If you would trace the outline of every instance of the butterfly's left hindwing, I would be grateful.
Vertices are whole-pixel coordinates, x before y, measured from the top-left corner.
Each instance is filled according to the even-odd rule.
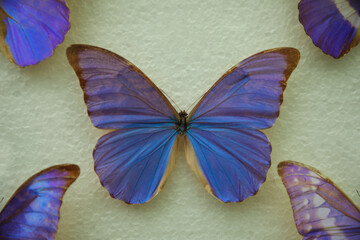
[[[270,166],[270,160],[271,146],[266,136],[257,130],[271,127],[277,118],[287,80],[299,61],[300,55],[299,51],[292,48],[281,48],[264,51],[248,58],[229,70],[205,95],[189,115],[188,120],[188,139],[185,143],[192,146],[186,146],[188,163],[208,191],[223,202],[239,202],[257,193],[261,184],[265,181],[267,172]]]
[[[130,204],[141,204],[150,200],[161,190],[174,166],[177,152],[177,133],[175,130],[166,128],[141,128],[137,129],[123,129],[112,132],[101,137],[97,143],[94,152],[95,170],[103,186],[108,190],[112,197],[119,199]]]
[[[304,236],[304,239],[334,240],[353,239],[360,239],[360,213],[356,206],[351,201],[331,180],[324,176],[317,170],[307,165],[291,161],[281,162],[278,166],[278,172],[288,192],[292,206],[295,220],[297,228],[300,234]]]
[[[81,174],[78,165],[59,165],[43,170],[26,181],[15,193],[0,213],[0,239],[44,239],[48,240],[54,238],[56,232],[59,219],[59,212],[62,202],[63,195],[67,189],[76,179]]]

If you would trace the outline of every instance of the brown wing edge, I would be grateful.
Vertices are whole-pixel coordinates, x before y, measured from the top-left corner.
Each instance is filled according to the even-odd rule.
[[[15,192],[10,198],[3,208],[3,209],[0,213],[5,209],[11,200],[15,197],[17,193],[30,184],[31,184],[32,181],[39,176],[45,174],[43,173],[49,172],[53,170],[57,169],[60,171],[64,171],[69,172],[72,174],[68,177],[72,179],[71,180],[67,186],[67,188],[79,177],[80,173],[80,168],[78,165],[72,164],[63,164],[59,165],[55,165],[51,167],[44,169],[27,179]],[[63,198],[63,195],[60,199],[61,202]]]
[[[81,77],[82,70],[79,66],[79,53],[89,50],[93,50],[101,52],[105,54],[110,55],[114,58],[120,61],[126,62],[129,67],[140,75],[152,86],[161,97],[171,110],[176,118],[181,119],[178,113],[167,98],[153,82],[137,67],[132,63],[123,57],[118,55],[117,54],[106,49],[90,45],[82,44],[74,44],[67,48],[66,53],[69,63],[74,70],[77,75],[79,79],[82,90],[84,90],[86,80]],[[88,97],[84,91],[84,99],[86,103]]]
[[[343,49],[343,52],[338,56],[340,57],[335,58],[335,57],[333,58],[338,59],[342,57],[348,53],[349,53],[350,50],[355,47],[360,43],[360,32],[358,28],[355,33],[355,35],[353,39],[347,47]]]
[[[235,71],[238,68],[242,65],[242,63],[251,58],[272,52],[276,52],[282,54],[286,56],[286,60],[288,63],[287,67],[284,71],[285,80],[282,84],[283,90],[284,91],[286,87],[286,83],[289,78],[291,74],[297,66],[301,55],[299,50],[295,48],[287,47],[282,47],[280,48],[276,48],[262,51],[247,58],[237,64],[231,68],[220,77],[213,85],[203,96],[198,102],[187,117],[187,120],[191,119],[191,117],[195,112],[199,106],[202,101],[212,89],[228,75]],[[280,105],[283,101],[283,94],[281,94],[280,99]],[[278,117],[279,115],[279,111],[277,115]]]
[[[304,167],[318,175],[322,178],[327,182],[334,186],[354,207],[356,210],[360,212],[359,208],[358,208],[352,200],[330,179],[326,176],[321,173],[320,171],[313,167],[306,164],[294,161],[289,160],[287,161],[283,161],[278,164],[278,175],[280,176],[283,183],[285,186],[285,183],[283,179],[283,169],[288,166],[297,166]],[[289,199],[290,203],[291,203],[290,197]],[[342,212],[341,210],[338,211]]]

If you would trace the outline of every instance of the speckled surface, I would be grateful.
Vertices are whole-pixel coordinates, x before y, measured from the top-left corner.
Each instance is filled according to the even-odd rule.
[[[342,59],[336,60],[324,54],[314,46],[298,21],[297,1],[278,0],[234,1],[223,0],[203,1],[148,0],[128,1],[110,1],[68,0],[72,27],[65,40],[57,49],[54,56],[33,67],[21,69],[8,62],[4,56],[0,56],[0,177],[0,197],[5,199],[0,203],[1,208],[20,184],[37,171],[49,166],[66,162],[81,165],[81,175],[65,195],[58,232],[56,240],[87,239],[220,239],[301,239],[296,230],[288,197],[276,170],[277,163],[284,160],[296,160],[313,166],[332,179],[356,203],[360,203],[356,190],[360,190],[360,140],[359,136],[360,98],[360,47],[355,48]],[[74,43],[85,43],[103,47],[122,55],[140,68],[183,109],[187,108],[202,94],[228,69],[243,59],[262,50],[283,46],[297,47],[301,52],[303,57],[288,83],[280,116],[272,129],[266,130],[273,147],[272,164],[268,177],[257,195],[237,204],[222,204],[207,193],[187,166],[182,147],[174,171],[162,192],[153,200],[143,206],[129,206],[111,198],[101,186],[93,169],[92,150],[97,140],[105,131],[94,128],[87,115],[78,81],[65,56],[66,47]]]

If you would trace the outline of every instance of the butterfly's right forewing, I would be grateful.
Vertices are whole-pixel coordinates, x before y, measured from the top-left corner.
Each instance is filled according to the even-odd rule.
[[[346,195],[329,179],[323,176],[319,171],[304,164],[290,161],[279,163],[278,172],[286,188],[290,198],[293,210],[295,220],[299,233],[304,236],[304,239],[317,239],[324,240],[329,239],[333,240],[342,239],[360,239],[360,213],[358,209]]]

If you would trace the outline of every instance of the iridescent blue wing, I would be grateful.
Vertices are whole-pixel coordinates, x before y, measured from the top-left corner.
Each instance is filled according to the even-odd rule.
[[[350,49],[358,44],[360,40],[360,36],[358,30],[360,22],[360,2],[357,0],[301,0],[299,4],[299,19],[308,35],[312,38],[313,42],[317,47],[321,48],[323,52],[330,55],[335,58],[339,58],[351,50]]]
[[[279,48],[259,53],[243,61],[228,71],[205,95],[190,114],[188,118],[188,124],[189,128],[186,141],[187,161],[206,189],[221,201],[226,202],[239,202],[255,194],[265,179],[270,163],[271,146],[266,136],[257,130],[271,127],[277,118],[287,80],[299,61],[300,55],[298,50],[291,48]]]
[[[109,192],[112,197],[119,199],[129,204],[141,204],[148,201],[158,194],[164,185],[175,164],[175,160],[178,152],[177,131],[173,129],[160,128],[153,128],[123,129],[114,131],[100,138],[96,146],[93,154],[95,162],[95,170],[102,184]]]
[[[155,196],[161,189],[165,183],[174,165],[177,150],[175,123],[179,120],[179,115],[166,98],[150,79],[135,66],[122,57],[103,49],[85,45],[73,45],[66,51],[69,61],[79,78],[90,118],[96,127],[107,129],[121,129],[112,132],[100,138],[94,151],[95,169],[104,187],[108,190],[112,197],[119,199],[127,203],[145,203]]]
[[[291,161],[281,162],[278,166],[278,172],[286,188],[289,195],[293,210],[294,216],[298,231],[306,239],[333,240],[354,239],[360,239],[360,214],[359,210],[353,203],[331,180],[324,176],[317,170],[307,165]]]
[[[63,195],[69,186],[76,180],[80,173],[80,168],[76,165],[65,164],[51,167],[40,172],[28,179],[13,195],[0,214],[0,239],[54,239],[57,229],[59,218],[59,212],[62,202]]]
[[[66,34],[70,27],[69,16],[69,10],[66,4],[65,0],[0,0],[0,48],[5,54],[11,62],[13,62],[22,67],[35,64],[49,57],[53,54],[53,50],[63,41]]]

